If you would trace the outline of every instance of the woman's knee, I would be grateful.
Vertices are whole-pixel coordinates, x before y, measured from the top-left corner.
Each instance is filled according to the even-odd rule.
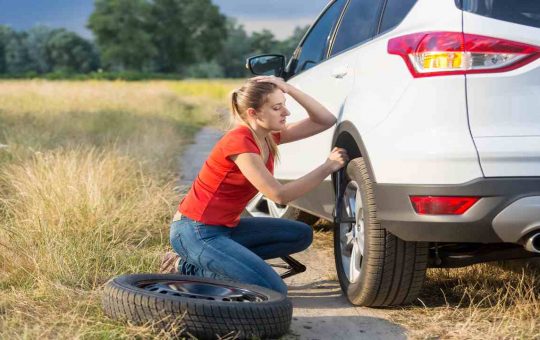
[[[197,263],[198,256],[201,252],[204,244],[197,236],[193,229],[193,227],[187,224],[183,221],[176,221],[171,224],[170,231],[170,243],[175,252],[190,262]]]
[[[301,250],[306,249],[312,244],[313,240],[313,230],[311,226],[305,223],[299,222],[298,223],[297,231],[298,233],[298,238],[297,238],[301,244],[300,247],[303,249]]]
[[[282,281],[280,285],[273,290],[275,290],[282,294],[286,296],[288,292],[288,288],[286,284]]]
[[[184,247],[183,246],[181,240],[181,236],[179,232],[179,229],[178,222],[173,222],[170,227],[170,244],[174,251],[180,255],[184,256],[185,257],[186,256]]]
[[[270,265],[266,264],[267,267],[269,272],[267,275],[264,275],[260,278],[265,282],[264,286],[285,295],[287,295],[287,293],[288,289],[286,284],[279,274],[273,269]]]

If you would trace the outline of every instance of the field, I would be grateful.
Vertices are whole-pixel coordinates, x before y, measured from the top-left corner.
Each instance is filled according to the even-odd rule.
[[[227,93],[236,83],[231,81],[201,82],[78,82],[2,81],[0,88],[0,339],[27,338],[126,338],[152,336],[148,329],[117,324],[107,319],[100,310],[100,287],[111,277],[122,273],[158,271],[160,257],[168,245],[168,226],[183,189],[176,187],[178,157],[198,129],[206,124],[219,122]]]
[[[177,185],[179,156],[199,128],[208,124],[223,127],[227,116],[225,95],[239,82],[222,80],[218,81],[160,81],[138,82],[98,81],[71,82],[61,81],[1,81],[0,87],[0,339],[53,339],[166,338],[168,334],[155,334],[148,328],[115,323],[103,315],[100,302],[101,287],[110,277],[124,273],[157,271],[161,255],[168,246],[168,224],[184,189]],[[461,269],[429,271],[424,290],[415,305],[386,309],[391,320],[405,327],[412,338],[489,339],[493,338],[540,339],[540,274],[528,268],[484,264]],[[314,247],[328,246],[330,240],[328,232],[318,232]]]

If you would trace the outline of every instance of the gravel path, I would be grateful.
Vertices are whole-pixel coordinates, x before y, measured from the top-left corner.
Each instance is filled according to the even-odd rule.
[[[334,262],[332,249],[312,246],[305,251],[292,256],[307,266],[306,272],[284,279],[289,287],[289,296],[294,304],[293,321],[288,334],[282,337],[283,340],[348,339],[406,339],[405,329],[388,321],[386,313],[382,309],[362,308],[351,305],[343,295],[336,279]],[[195,143],[189,146],[181,157],[180,162],[182,176],[179,184],[188,186],[196,177],[207,156],[215,144],[224,133],[214,127],[203,127],[195,137]],[[282,263],[281,260],[273,260],[270,262]]]

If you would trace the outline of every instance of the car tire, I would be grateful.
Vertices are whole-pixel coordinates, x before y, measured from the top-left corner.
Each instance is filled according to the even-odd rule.
[[[257,195],[248,203],[241,216],[244,217],[266,217],[283,218],[302,222],[311,225],[315,224],[320,218],[289,205],[280,205],[267,198],[261,193],[257,193]]]
[[[228,281],[174,274],[132,274],[117,277],[110,280],[105,286],[102,299],[105,314],[116,320],[128,321],[137,325],[149,325],[171,332],[176,336],[190,334],[200,339],[213,339],[233,335],[235,339],[268,338],[276,338],[286,333],[289,329],[292,317],[292,303],[286,296],[278,292],[259,286]]]
[[[428,256],[428,247],[427,243],[404,241],[382,228],[377,218],[377,209],[373,189],[373,184],[363,158],[359,157],[350,161],[347,166],[345,179],[346,187],[342,207],[342,216],[355,217],[356,223],[342,223],[334,228],[334,251],[337,274],[342,290],[351,303],[362,306],[384,306],[406,304],[412,302],[418,295],[424,282]]]

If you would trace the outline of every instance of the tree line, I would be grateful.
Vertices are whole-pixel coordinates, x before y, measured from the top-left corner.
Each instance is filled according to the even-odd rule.
[[[244,64],[248,56],[265,53],[279,53],[290,57],[308,27],[297,27],[289,38],[279,41],[269,29],[248,34],[242,25],[221,13],[211,0],[95,0],[94,10],[89,19],[87,26],[93,33],[95,40],[88,40],[75,33],[62,28],[52,28],[38,25],[26,31],[16,31],[0,24],[0,75],[27,75],[36,76],[53,73],[68,74],[84,74],[103,70],[109,72],[134,72],[168,74],[176,74],[187,77],[243,77],[247,75]]]

